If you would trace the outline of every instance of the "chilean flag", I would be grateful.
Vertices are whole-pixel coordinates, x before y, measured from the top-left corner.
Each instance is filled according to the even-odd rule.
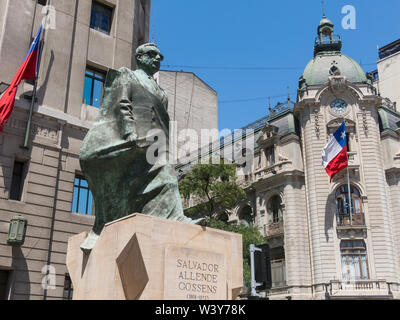
[[[346,130],[345,126],[345,122],[343,122],[336,132],[333,135],[325,147],[322,153],[322,162],[325,169],[331,179],[340,171],[348,166],[347,147]]]
[[[24,60],[13,79],[10,85],[7,89],[2,96],[0,100],[0,133],[3,129],[3,126],[7,121],[10,116],[14,106],[15,98],[19,84],[23,80],[33,79],[37,77],[37,69],[39,50],[39,46],[42,29],[42,26],[41,26],[33,41],[27,54]]]

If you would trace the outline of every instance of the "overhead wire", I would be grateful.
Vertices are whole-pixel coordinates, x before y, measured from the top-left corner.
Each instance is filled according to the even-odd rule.
[[[227,70],[250,71],[265,71],[267,70],[271,71],[292,70],[302,70],[305,68],[301,67],[265,67],[261,66],[249,67],[242,66],[238,67],[228,66],[207,66],[185,65],[163,65],[163,67],[171,69],[172,68],[195,69],[221,70]],[[261,97],[226,100],[222,100],[217,103],[221,104],[236,103],[245,102],[258,101],[265,100],[269,98],[276,98],[287,97],[287,93],[279,94]],[[376,65],[376,63],[359,63],[363,66],[369,66]],[[382,81],[389,80],[386,79]]]

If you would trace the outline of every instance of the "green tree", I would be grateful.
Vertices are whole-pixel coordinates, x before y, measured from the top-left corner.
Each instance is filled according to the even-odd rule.
[[[265,243],[265,240],[259,231],[257,227],[247,226],[243,224],[229,223],[225,221],[221,221],[221,217],[229,213],[229,209],[231,209],[241,200],[246,198],[245,192],[236,183],[236,166],[220,162],[219,164],[199,164],[195,165],[190,173],[180,180],[179,185],[181,194],[186,198],[194,195],[205,201],[186,211],[189,216],[206,217],[205,225],[209,227],[241,234],[243,243],[243,270],[244,284],[248,289],[251,285],[250,256],[249,246],[252,244],[259,245]]]
[[[194,196],[200,199],[200,203],[194,207],[188,209],[187,212],[189,216],[205,217],[208,222],[212,218],[219,218],[229,213],[229,209],[232,209],[238,202],[246,197],[245,193],[236,183],[236,166],[229,164],[224,164],[222,159],[219,164],[196,164],[193,168],[179,183],[180,193],[186,198]]]
[[[250,244],[260,245],[265,243],[265,239],[260,232],[257,227],[251,226],[247,226],[241,223],[237,224],[228,223],[213,219],[206,223],[208,227],[214,228],[231,232],[238,233],[242,235],[243,250],[243,272],[244,284],[248,292],[251,286],[251,278],[250,255]]]

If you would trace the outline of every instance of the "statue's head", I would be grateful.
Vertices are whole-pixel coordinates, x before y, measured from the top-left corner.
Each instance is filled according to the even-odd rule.
[[[148,43],[142,45],[137,48],[135,58],[136,56],[136,61],[139,69],[142,69],[148,73],[152,75],[159,71],[160,68],[160,64],[164,57],[163,56],[156,45],[152,43]]]

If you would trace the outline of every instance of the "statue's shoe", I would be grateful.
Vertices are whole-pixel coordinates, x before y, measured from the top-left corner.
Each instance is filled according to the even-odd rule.
[[[94,247],[98,238],[99,238],[99,235],[98,235],[91,230],[86,238],[83,242],[80,247],[83,252],[88,255],[89,255],[91,251]]]
[[[178,221],[183,222],[185,222],[191,224],[199,224],[205,220],[205,218],[196,219],[194,220],[188,217],[184,216],[180,217],[179,217]]]

